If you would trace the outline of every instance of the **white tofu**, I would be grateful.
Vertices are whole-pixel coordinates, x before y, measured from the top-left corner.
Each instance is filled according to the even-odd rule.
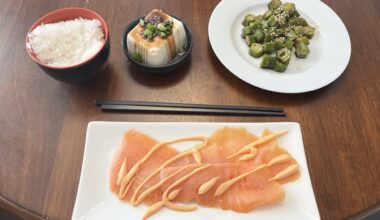
[[[172,19],[173,23],[173,29],[172,34],[165,39],[163,39],[158,36],[155,37],[153,41],[149,41],[141,36],[141,32],[145,29],[139,25],[138,25],[128,34],[127,39],[127,45],[129,53],[133,54],[137,53],[141,54],[143,63],[153,66],[161,66],[166,64],[176,56],[178,52],[178,50],[186,45],[187,41],[186,33],[184,28],[183,23],[172,17],[166,14],[160,10],[155,9],[145,17],[148,18],[157,15],[163,18],[164,21]]]

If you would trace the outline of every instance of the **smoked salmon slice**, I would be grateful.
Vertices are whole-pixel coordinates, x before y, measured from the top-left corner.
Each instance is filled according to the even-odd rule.
[[[150,149],[159,142],[150,137],[142,133],[135,130],[131,130],[124,134],[123,141],[115,157],[114,157],[111,169],[110,187],[112,192],[119,193],[120,188],[120,184],[117,184],[119,176],[119,172],[124,160],[126,165],[124,170],[128,171],[142,158],[148,153]],[[173,148],[169,146],[164,146],[157,151],[151,159],[146,161],[146,163],[142,164],[133,181],[130,189],[126,195],[120,199],[129,201],[132,193],[141,182],[149,175],[159,166],[172,157],[179,153]],[[160,179],[158,177],[147,183],[144,188],[148,187],[152,185]],[[160,198],[160,194],[156,194],[155,197]]]
[[[216,163],[227,162],[232,161],[226,158],[236,152],[241,148],[253,142],[258,139],[258,137],[250,133],[244,128],[229,127],[225,127],[217,130],[210,138],[208,143],[206,147],[201,150],[202,160],[203,163]]]

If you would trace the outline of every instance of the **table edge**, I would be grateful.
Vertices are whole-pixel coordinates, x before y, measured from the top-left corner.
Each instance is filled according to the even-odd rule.
[[[23,219],[38,220],[48,220],[52,219],[50,217],[41,215],[7,198],[0,194],[0,208],[4,209],[4,210],[12,213]]]

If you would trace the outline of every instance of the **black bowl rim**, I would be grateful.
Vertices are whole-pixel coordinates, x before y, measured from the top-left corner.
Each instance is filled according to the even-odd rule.
[[[164,73],[169,72],[177,68],[182,65],[181,61],[182,62],[188,58],[191,53],[193,44],[192,41],[192,33],[190,29],[185,22],[178,18],[178,17],[170,15],[172,17],[178,20],[183,23],[187,37],[187,48],[188,46],[186,53],[181,58],[174,62],[161,66],[155,67],[157,66],[151,66],[140,63],[134,60],[132,56],[128,51],[126,40],[128,33],[138,24],[139,20],[145,18],[145,16],[141,16],[129,23],[125,29],[123,30],[121,42],[124,53],[131,62],[147,72],[154,73]]]

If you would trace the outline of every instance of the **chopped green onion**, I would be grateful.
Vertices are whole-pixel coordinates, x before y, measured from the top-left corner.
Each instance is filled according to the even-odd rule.
[[[187,45],[186,45],[183,47],[179,48],[178,53],[179,56],[181,57],[185,55],[186,51],[186,49]]]
[[[163,23],[159,23],[157,26],[157,28],[158,30],[163,32],[167,30],[165,29],[167,29]]]
[[[143,35],[146,37],[150,36],[148,35],[153,35],[153,33],[150,29],[146,29],[143,31]]]
[[[133,52],[132,58],[137,62],[141,63],[142,61],[142,55],[139,53],[135,52],[134,54]]]
[[[156,28],[154,24],[148,23],[147,25],[147,29],[151,31],[152,32],[154,32]]]
[[[167,38],[167,34],[164,32],[160,32],[160,37],[164,39]]]

